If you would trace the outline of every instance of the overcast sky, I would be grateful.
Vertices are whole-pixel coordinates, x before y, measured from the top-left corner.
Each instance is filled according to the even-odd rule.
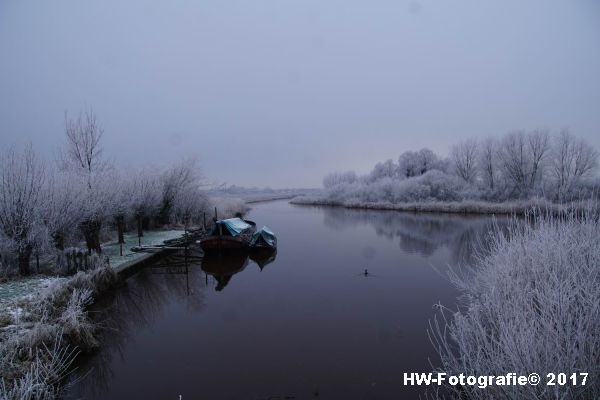
[[[0,145],[32,141],[38,150],[49,155],[63,139],[64,111],[74,112],[91,105],[105,129],[105,153],[121,164],[165,164],[187,154],[199,154],[205,175],[214,181],[252,186],[293,187],[318,186],[326,172],[349,169],[366,172],[375,162],[397,157],[402,151],[426,147],[447,155],[451,142],[471,136],[499,135],[511,130],[544,127],[555,130],[567,127],[600,148],[600,2],[596,0],[507,0],[367,1],[341,0],[67,1],[0,0]]]

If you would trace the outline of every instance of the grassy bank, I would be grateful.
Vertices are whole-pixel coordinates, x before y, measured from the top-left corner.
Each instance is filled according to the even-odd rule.
[[[540,385],[490,386],[484,389],[475,386],[449,387],[455,398],[470,399],[526,398],[531,399],[591,399],[600,397],[600,335],[600,226],[597,212],[588,211],[578,214],[573,213],[553,216],[539,214],[531,217],[529,223],[515,221],[508,230],[497,231],[490,240],[486,256],[482,252],[473,264],[457,270],[451,275],[453,281],[464,294],[464,304],[455,312],[442,307],[441,316],[431,324],[430,334],[442,361],[441,371],[450,374],[497,376],[512,372],[525,376],[534,372],[542,376]],[[548,373],[566,373],[569,381],[564,385],[546,386]],[[585,386],[579,373],[589,373]],[[575,372],[578,384],[572,385],[571,376]]]
[[[100,294],[115,286],[118,280],[115,273],[111,267],[102,263],[98,257],[94,257],[94,269],[86,272],[81,271],[69,279],[56,281],[42,291],[30,296],[21,298],[3,309],[0,315],[0,400],[23,399],[53,399],[60,393],[62,382],[71,369],[73,361],[80,352],[90,351],[98,345],[95,336],[96,328],[89,318],[87,309]]]
[[[430,201],[403,203],[373,202],[363,202],[351,200],[340,201],[319,197],[299,197],[292,200],[290,204],[325,206],[331,206],[360,209],[401,211],[410,212],[466,214],[494,214],[517,215],[525,215],[533,209],[537,209],[547,214],[558,215],[567,211],[582,211],[590,208],[591,201],[581,201],[564,204],[553,203],[547,200],[538,198],[498,203],[476,200],[454,201]]]

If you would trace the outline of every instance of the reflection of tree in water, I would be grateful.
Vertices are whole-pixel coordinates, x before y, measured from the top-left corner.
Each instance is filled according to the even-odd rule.
[[[113,357],[118,356],[122,357],[135,331],[153,323],[165,306],[174,301],[184,302],[188,310],[199,312],[203,309],[205,280],[198,262],[188,264],[186,268],[179,255],[175,254],[163,258],[127,280],[122,287],[102,297],[93,307],[94,319],[102,327],[99,337],[101,350],[84,359],[79,367],[81,372],[75,374],[75,378],[84,380],[78,386],[82,392],[78,395],[83,398],[104,393],[108,388],[114,375],[111,369]]]
[[[475,254],[474,250],[480,250],[485,251],[487,247],[487,238],[495,223],[501,225],[505,223],[504,218],[496,220],[488,216],[471,216],[447,214],[418,214],[403,212],[350,209],[339,207],[323,207],[324,219],[325,226],[337,230],[351,229],[361,226],[372,226],[378,236],[382,236],[391,240],[399,239],[399,246],[403,251],[411,253],[418,253],[424,256],[431,256],[439,247],[446,246],[452,254],[452,262],[461,264],[470,262]]]

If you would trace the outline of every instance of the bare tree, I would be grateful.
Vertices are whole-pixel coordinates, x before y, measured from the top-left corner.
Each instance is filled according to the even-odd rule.
[[[38,159],[30,144],[21,152],[17,152],[13,147],[6,150],[0,159],[0,227],[6,237],[13,241],[17,253],[20,275],[30,275],[30,258],[35,240],[33,236],[36,225],[39,221],[38,210],[41,198],[40,193],[45,180],[44,165]]]
[[[468,139],[453,146],[450,157],[456,174],[468,183],[474,183],[477,175],[477,157],[478,145],[476,139]]]
[[[102,151],[100,144],[104,131],[97,121],[95,113],[91,109],[81,113],[81,111],[76,119],[69,119],[65,111],[65,130],[67,141],[67,146],[66,150],[68,156],[67,160],[77,169],[91,176],[103,167],[103,161],[101,157]]]
[[[528,186],[529,170],[529,162],[530,160],[527,147],[527,138],[523,131],[511,133],[504,137],[499,146],[498,157],[503,175],[509,186],[511,186],[514,195],[521,195]]]
[[[495,190],[496,176],[497,175],[496,166],[497,162],[496,157],[496,149],[497,145],[495,140],[492,138],[488,138],[484,140],[480,147],[479,156],[479,167],[482,172],[482,176],[484,181],[490,190]]]
[[[528,152],[531,159],[529,185],[530,189],[533,189],[543,173],[543,163],[545,160],[545,156],[549,149],[549,135],[547,130],[537,129],[527,135]]]

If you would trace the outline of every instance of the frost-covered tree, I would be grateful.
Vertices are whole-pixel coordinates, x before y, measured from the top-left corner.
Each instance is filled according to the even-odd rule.
[[[81,221],[82,213],[82,202],[86,189],[81,184],[80,177],[68,170],[58,170],[54,168],[50,168],[43,192],[43,201],[41,205],[42,220],[47,230],[52,246],[59,250],[63,250],[68,236],[72,233],[72,226],[78,226]]]
[[[477,174],[477,160],[478,144],[476,139],[469,139],[462,141],[452,147],[450,158],[455,174],[467,182],[473,184],[475,181]]]
[[[399,167],[393,160],[389,159],[384,162],[380,162],[376,164],[372,171],[368,174],[367,180],[372,182],[381,179],[385,177],[396,179],[399,177]]]
[[[100,142],[104,132],[101,126],[97,121],[95,113],[91,109],[79,114],[77,118],[69,119],[65,113],[66,150],[63,159],[63,168],[77,174],[86,188],[82,201],[82,216],[80,227],[84,236],[89,251],[101,252],[100,241],[100,232],[104,218],[110,213],[115,194],[113,183],[116,175],[102,156],[102,148]]]
[[[132,175],[128,192],[130,196],[131,209],[136,219],[138,230],[138,236],[143,236],[143,230],[144,220],[157,214],[160,207],[162,195],[162,186],[158,175],[152,173],[147,169],[143,169]]]
[[[76,119],[69,119],[67,113],[65,113],[66,153],[64,161],[68,169],[74,170],[87,177],[90,185],[94,175],[105,169],[107,164],[102,157],[102,148],[100,142],[104,132],[103,128],[97,121],[94,111],[90,109],[79,113]]]
[[[566,130],[563,130],[555,139],[552,150],[551,164],[550,168],[556,190],[556,199],[561,200],[579,183],[581,179],[590,175],[598,166],[598,152],[584,140],[575,137]]]
[[[502,173],[507,185],[511,188],[513,195],[518,196],[528,195],[540,183],[543,176],[544,161],[549,149],[549,136],[546,130],[537,130],[528,134],[522,131],[511,133],[504,137],[499,146],[498,155],[499,162]]]
[[[323,182],[323,187],[328,188],[333,187],[343,183],[352,184],[358,181],[357,174],[353,171],[347,171],[345,172],[334,172],[329,174],[324,177]]]
[[[530,163],[529,180],[529,188],[534,189],[543,176],[546,156],[550,148],[550,138],[547,130],[537,129],[527,135],[528,151],[531,159]]]
[[[34,244],[36,240],[35,233],[39,223],[39,210],[41,198],[41,191],[45,181],[45,174],[44,165],[38,158],[30,145],[20,152],[11,147],[4,151],[0,157],[0,227],[4,236],[12,242],[17,255],[20,275],[30,275],[30,259]]]
[[[408,151],[401,154],[398,161],[399,174],[407,178],[421,175],[432,169],[436,169],[443,170],[443,162],[432,150],[425,148],[418,151]]]
[[[175,206],[181,197],[187,197],[190,192],[199,194],[201,186],[203,185],[203,178],[198,165],[198,159],[195,157],[185,157],[178,163],[174,165],[162,174],[161,180],[162,186],[162,195],[159,213],[159,222],[163,224],[168,224],[175,211]]]
[[[524,132],[515,132],[504,137],[499,146],[498,156],[503,176],[512,189],[515,194],[520,194],[525,190],[527,183],[529,155],[527,154],[526,139]]]
[[[210,203],[208,196],[205,193],[199,186],[194,187],[189,187],[185,190],[180,192],[175,199],[173,206],[173,217],[174,221],[188,225],[194,221],[198,222],[202,221],[202,213],[209,209]]]

